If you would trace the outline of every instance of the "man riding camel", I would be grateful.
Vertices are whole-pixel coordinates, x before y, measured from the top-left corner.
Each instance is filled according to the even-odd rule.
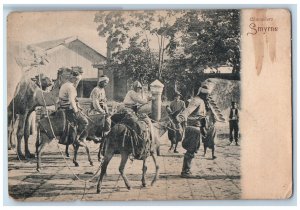
[[[109,82],[109,78],[108,77],[103,75],[99,79],[98,84],[92,91],[90,95],[90,97],[92,100],[92,107],[95,112],[96,110],[96,113],[107,114],[108,114],[107,98],[106,97],[105,88]]]
[[[77,102],[77,92],[76,87],[77,87],[80,80],[83,72],[81,67],[72,67],[71,71],[71,75],[68,81],[64,83],[61,87],[59,91],[59,105],[58,103],[59,109],[60,109],[65,111],[67,119],[69,119],[69,120],[77,123],[78,127],[79,140],[81,140],[82,141],[86,139],[87,135],[87,131],[86,131],[88,124],[88,120],[81,112]]]
[[[126,95],[123,102],[125,105],[125,107],[132,109],[136,114],[138,110],[138,109],[141,105],[145,105],[146,104],[150,101],[151,101],[151,97],[145,98],[143,96],[142,90],[142,86],[140,82],[139,81],[135,81],[133,84],[133,90],[130,90]]]

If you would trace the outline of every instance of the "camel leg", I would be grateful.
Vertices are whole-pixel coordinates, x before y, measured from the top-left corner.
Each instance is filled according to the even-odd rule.
[[[74,155],[73,162],[77,168],[77,166],[79,166],[78,162],[77,161],[77,155],[79,147],[84,147],[86,150],[88,158],[88,160],[91,166],[93,166],[93,163],[91,159],[89,149],[87,145],[83,142],[78,141],[75,143],[74,150]]]
[[[12,106],[14,105],[9,105],[7,114],[8,132],[8,150],[11,150],[14,146],[12,140],[12,138],[14,130],[15,122],[17,121],[16,114],[13,113]]]
[[[8,112],[8,124],[9,122],[8,129],[8,136],[7,134],[8,140],[8,150],[11,150],[12,148],[12,140],[13,128],[14,124],[11,118],[13,118],[9,115],[13,115]]]
[[[103,147],[103,142],[101,142],[99,146],[99,149],[97,157],[98,155],[98,161],[101,162],[101,151]]]
[[[203,156],[205,157],[207,149],[207,146],[204,145],[204,152]]]
[[[79,147],[80,146],[78,141],[77,141],[73,143],[74,151],[73,163],[75,164],[75,167],[78,167],[79,165],[77,161],[77,155]]]
[[[21,151],[22,139],[24,135],[25,120],[26,116],[24,115],[20,115],[19,120],[19,122],[17,132],[17,154],[19,158],[19,159],[23,159],[25,158]]]
[[[156,182],[159,177],[159,167],[156,160],[156,155],[153,153],[151,153],[151,156],[155,165],[155,175],[151,183],[151,186],[153,186],[155,182]]]
[[[147,186],[145,178],[146,173],[147,169],[146,160],[148,158],[144,158],[143,160],[143,164],[142,173],[143,171],[142,176],[142,186],[145,187]]]
[[[174,153],[178,153],[177,149],[178,143],[178,141],[176,141],[175,148],[174,149]]]
[[[10,125],[8,127],[8,140],[9,138],[8,145],[8,150],[12,150],[10,149],[15,148],[15,145],[13,141],[14,131],[15,127],[15,123],[16,121],[19,125],[19,120],[17,119],[14,121],[13,121],[9,119],[8,122],[11,121]]]
[[[8,150],[11,150],[12,148],[12,144],[13,146],[12,141],[12,134],[13,132],[9,130],[8,131],[8,140],[9,138],[8,143]]]
[[[41,160],[42,150],[45,144],[45,139],[48,138],[44,133],[42,133],[38,130],[37,138],[36,142],[36,146],[37,162],[37,167],[36,169],[39,173],[41,170]]]
[[[76,130],[72,130],[72,132],[70,132],[68,137],[69,139],[67,140],[71,140],[69,141],[74,143],[72,143],[74,150],[74,154],[75,152],[75,147],[74,145],[76,141],[77,143],[77,135],[75,131]],[[70,157],[69,150],[69,145],[71,144],[66,144],[65,153],[66,157],[68,158]],[[77,152],[76,153],[77,155]],[[76,158],[75,159],[76,161]]]
[[[173,148],[173,144],[171,140],[171,145],[169,149],[170,152]]]
[[[128,190],[132,189],[131,188],[130,184],[125,174],[125,166],[127,162],[128,158],[128,154],[127,153],[123,151],[121,154],[121,160],[119,168],[119,171],[123,179]]]
[[[91,158],[90,155],[89,149],[85,142],[83,142],[79,141],[79,145],[85,148],[86,152],[87,152],[88,160],[90,164],[90,166],[93,166],[93,163]]]
[[[15,125],[12,125],[11,128],[8,129],[8,140],[9,138],[8,145],[8,150],[10,150],[15,147],[14,143],[13,142],[13,134],[14,130],[13,126]]]
[[[101,171],[100,175],[98,179],[97,189],[97,193],[100,193],[101,191],[101,189],[103,178],[106,173],[107,167],[110,161],[114,154],[115,153],[111,150],[107,150],[105,153],[103,162],[101,167]]]
[[[69,145],[66,145],[65,154],[68,159],[70,156],[68,151]]]
[[[213,145],[212,150],[212,159],[216,159],[216,155],[215,157],[214,152],[215,149]]]
[[[30,119],[32,118],[30,117],[35,118],[35,113],[34,115],[32,111],[32,115],[33,114],[31,117],[29,113],[27,116],[25,122],[24,136],[25,150],[25,157],[27,160],[31,158],[34,158],[34,155],[30,153],[29,149],[28,142],[30,135],[30,125],[33,126],[35,126],[35,123],[32,122],[30,123],[31,120],[36,120],[34,119]],[[31,128],[34,129],[36,128]]]

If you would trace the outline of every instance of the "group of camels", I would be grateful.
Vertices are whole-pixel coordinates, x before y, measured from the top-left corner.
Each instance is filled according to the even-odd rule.
[[[29,78],[25,77],[19,82],[12,100],[11,101],[8,106],[8,149],[14,146],[13,140],[13,128],[15,127],[15,123],[18,122],[16,135],[17,137],[17,154],[20,159],[29,159],[35,156],[30,153],[28,146],[28,141],[30,134],[30,123],[29,118],[32,112],[39,106],[51,106],[56,104],[58,96],[60,86],[67,80],[70,75],[70,69],[62,68],[57,71],[57,78],[54,82],[52,89],[48,92],[43,90],[48,86],[51,81],[46,77],[39,76],[35,78]],[[25,154],[24,156],[21,150],[21,143],[24,136],[25,148]]]
[[[51,82],[47,77],[43,77],[40,75],[35,78],[23,78],[18,85],[13,98],[8,107],[8,147],[11,148],[13,144],[12,140],[13,132],[13,127],[15,127],[15,123],[18,122],[17,130],[16,134],[17,138],[17,154],[20,159],[29,159],[35,156],[29,152],[28,141],[30,134],[30,122],[29,118],[32,112],[39,106],[43,107],[48,106],[55,105],[57,102],[59,90],[62,84],[66,81],[70,74],[70,69],[62,68],[58,70],[57,77],[52,87],[51,91],[43,91]],[[124,172],[124,168],[130,153],[132,153],[133,148],[131,144],[126,144],[124,145],[118,136],[124,135],[124,128],[120,129],[120,126],[116,126],[114,131],[110,132],[111,134],[105,144],[105,148],[104,161],[101,170],[100,178],[98,181],[97,190],[98,194],[101,190],[101,187],[103,176],[106,172],[107,165],[115,152],[121,153],[122,160],[119,169],[128,189],[130,189],[130,184]],[[38,127],[38,134],[36,146],[37,156],[37,170],[40,171],[40,157],[42,148],[45,144],[53,139],[48,138],[45,132],[44,132]],[[158,166],[156,160],[156,152],[154,147],[152,147],[152,151],[143,158],[143,176],[142,180],[143,186],[146,186],[145,175],[147,167],[146,164],[146,159],[149,155],[152,157],[156,168],[155,176],[151,184],[154,184],[158,177]],[[157,130],[157,136],[153,136],[154,145],[157,145],[159,137],[167,131],[166,126],[162,126],[157,124],[154,129]],[[23,137],[25,144],[25,154],[24,156],[21,150],[21,144]],[[78,165],[76,158],[76,152],[75,152],[73,161],[77,167]],[[90,163],[92,164],[90,159],[88,149],[87,151]],[[98,119],[93,119],[94,123]],[[74,151],[78,150],[77,146]]]
[[[72,70],[67,68],[60,68],[57,73],[57,77],[52,87],[51,91],[43,91],[51,82],[48,78],[40,75],[35,78],[23,78],[18,85],[13,98],[8,107],[8,140],[9,138],[8,147],[11,148],[13,144],[12,140],[14,124],[18,121],[17,132],[17,154],[20,159],[28,159],[36,157],[29,152],[28,141],[30,134],[30,122],[29,118],[31,114],[37,107],[42,106],[42,107],[56,105],[58,98],[59,90],[61,86],[70,76]],[[125,165],[129,156],[134,150],[131,140],[126,138],[130,137],[131,133],[127,131],[129,127],[121,124],[113,127],[108,136],[104,146],[105,148],[104,159],[101,168],[101,173],[98,180],[97,191],[100,194],[103,177],[106,172],[107,167],[111,159],[116,152],[121,154],[121,163],[119,167],[119,170],[127,188],[130,189],[131,187],[127,178],[124,172]],[[182,139],[184,130],[177,124],[172,126],[167,122],[155,123],[153,128],[155,130],[156,135],[152,137],[153,145],[159,144],[159,138],[167,131],[169,126],[171,126],[173,131],[176,144]],[[38,136],[36,145],[37,159],[37,170],[40,171],[40,162],[41,150],[46,143],[54,139],[47,136],[47,131],[38,128]],[[159,175],[157,162],[156,161],[156,154],[155,147],[152,147],[151,152],[142,159],[143,161],[142,185],[146,186],[145,176],[147,168],[146,163],[146,157],[152,156],[156,169],[155,175],[152,181],[151,186],[156,181]],[[77,166],[76,156],[79,145],[73,144],[75,150],[73,162]],[[21,147],[22,138],[24,138],[25,146],[25,156],[22,152]],[[88,150],[87,148],[88,157],[91,164],[92,165]],[[174,141],[171,140],[171,149]],[[214,150],[212,150],[212,155],[214,158]],[[96,122],[98,118],[93,120]],[[215,134],[214,132],[212,139],[213,139]],[[124,136],[123,139],[119,137]]]

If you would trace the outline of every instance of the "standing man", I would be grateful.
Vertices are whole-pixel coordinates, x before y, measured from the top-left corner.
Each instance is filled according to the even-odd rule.
[[[71,75],[68,81],[64,83],[61,87],[59,91],[59,109],[61,109],[65,110],[66,115],[68,119],[77,123],[78,127],[79,140],[84,141],[88,135],[86,130],[88,125],[88,121],[86,117],[82,114],[79,107],[78,106],[76,96],[77,98],[77,92],[76,88],[81,78],[83,72],[81,67],[72,67],[71,71]]]
[[[124,106],[131,109],[136,113],[137,113],[139,106],[146,104],[151,100],[151,97],[145,98],[143,98],[142,90],[142,86],[140,82],[139,81],[135,81],[133,84],[133,90],[128,91],[128,92],[125,97],[123,103],[126,105]]]
[[[171,102],[170,106],[165,107],[167,108],[167,110],[168,114],[174,118],[186,108],[185,103],[184,101],[180,100],[180,99],[182,96],[180,92],[176,91],[175,92],[175,99]]]
[[[190,102],[188,107],[181,113],[177,117],[177,121],[181,123],[190,120],[189,125],[185,131],[185,136],[182,142],[182,146],[186,151],[183,162],[181,177],[185,178],[189,178],[192,174],[190,170],[191,170],[191,165],[193,157],[194,159],[195,154],[199,148],[201,140],[201,136],[205,128],[205,125],[203,125],[203,121],[205,121],[206,111],[205,104],[204,100],[207,100],[208,93],[208,89],[206,85],[200,87],[197,94]]]
[[[109,78],[108,77],[103,75],[99,79],[98,85],[93,89],[90,95],[90,97],[92,100],[92,107],[97,113],[108,114],[107,98],[106,97],[105,88],[109,82]]]
[[[239,127],[238,125],[239,119],[239,115],[238,110],[236,104],[237,103],[233,101],[231,106],[229,118],[230,137],[230,145],[233,141],[233,137],[235,140],[235,144],[238,146]]]
[[[177,149],[178,143],[178,142],[182,140],[183,134],[182,126],[183,127],[184,126],[182,122],[181,126],[178,124],[176,122],[175,124],[177,115],[179,114],[186,108],[185,103],[184,101],[180,100],[180,96],[181,98],[182,96],[179,91],[175,91],[175,99],[171,102],[170,106],[168,106],[167,105],[166,110],[169,115],[170,119],[170,124],[171,128],[168,128],[168,137],[171,142],[171,146],[168,151],[172,150],[175,144],[174,153],[178,153]]]

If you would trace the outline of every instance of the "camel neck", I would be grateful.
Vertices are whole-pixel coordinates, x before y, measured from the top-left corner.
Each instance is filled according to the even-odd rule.
[[[59,89],[57,88],[58,89],[54,89],[49,92],[42,91],[41,89],[38,89],[36,93],[36,97],[35,97],[37,102],[37,106],[48,106],[55,105],[57,101],[58,97]]]

